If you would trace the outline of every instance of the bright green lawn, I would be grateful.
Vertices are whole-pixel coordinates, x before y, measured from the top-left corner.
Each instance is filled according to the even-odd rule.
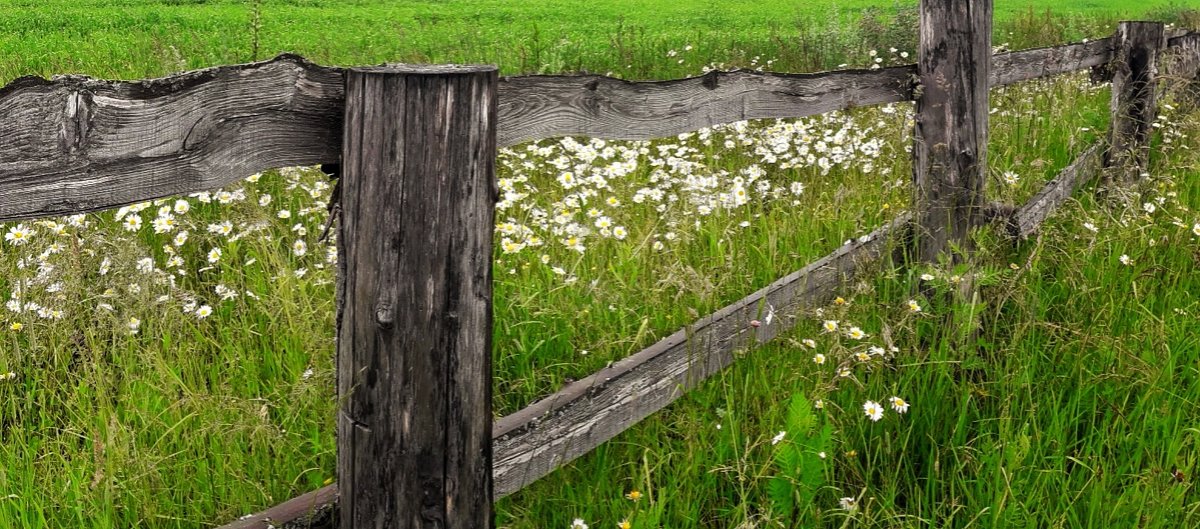
[[[499,64],[505,72],[578,70],[613,71],[628,77],[670,77],[694,72],[707,61],[746,65],[754,55],[783,60],[776,68],[830,67],[847,60],[839,55],[865,53],[861,40],[874,47],[900,46],[894,37],[908,30],[857,34],[852,18],[866,6],[878,6],[881,16],[889,19],[899,6],[914,6],[915,2],[852,0],[840,2],[757,1],[583,0],[548,1],[466,0],[411,2],[387,0],[329,1],[263,1],[261,7],[258,54],[253,53],[252,1],[204,1],[0,0],[0,81],[24,74],[52,75],[71,71],[107,77],[138,78],[179,70],[265,58],[282,51],[298,52],[318,62],[347,65],[393,62],[485,62]],[[1035,40],[1014,45],[1051,44],[1098,34],[1094,22],[1136,17],[1173,4],[1168,0],[1067,2],[1044,0],[997,1],[997,44],[1008,41],[1007,27],[1035,13],[1038,20],[1047,9],[1060,17],[1054,24],[1023,33]],[[665,57],[666,52],[690,44],[698,49],[682,66]]]

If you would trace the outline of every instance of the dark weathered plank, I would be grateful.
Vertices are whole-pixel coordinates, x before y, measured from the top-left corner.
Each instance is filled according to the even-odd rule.
[[[1114,40],[1112,37],[1092,41],[1051,47],[1030,49],[998,54],[992,56],[992,69],[990,75],[990,85],[994,87],[1011,84],[1022,81],[1062,74],[1107,64],[1113,56],[1112,47]]]
[[[632,82],[601,76],[530,76],[505,78],[501,84],[501,118],[500,145],[509,145],[528,140],[557,136],[578,135],[614,139],[650,139],[664,137],[715,125],[749,119],[803,117],[850,107],[911,100],[914,69],[911,65],[873,70],[851,70],[805,74],[785,74],[744,71],[712,72],[700,77],[658,82]]]
[[[556,136],[577,135],[615,139],[652,139],[745,119],[801,117],[852,107],[911,100],[911,77],[916,74],[913,64],[877,70],[852,70],[803,74],[784,74],[743,71],[713,72],[701,77],[659,82],[632,82],[601,76],[526,76],[505,78],[501,85],[501,127],[499,143],[503,146],[530,140]],[[989,84],[997,86],[1089,68],[1108,62],[1112,56],[1112,37],[1084,43],[995,54]]]
[[[0,89],[0,202],[0,221],[92,211],[161,197],[216,188],[267,168],[337,162],[340,154],[344,70],[316,66],[295,55],[284,55],[266,62],[193,71],[161,79],[132,82],[104,81],[81,76],[61,76],[52,81],[24,77]],[[661,137],[745,119],[808,116],[852,106],[911,100],[912,66],[885,69],[789,75],[741,71],[715,72],[701,77],[671,81],[635,83],[599,76],[532,76],[507,78],[500,87],[498,145],[505,146],[531,139],[578,134],[607,138],[643,139]]]
[[[1198,30],[1181,27],[1164,28],[1164,34],[1167,39],[1173,39],[1191,34],[1200,33]]]
[[[916,100],[913,163],[916,198],[914,208],[918,216],[916,257],[925,262],[936,262],[954,246],[964,253],[970,250],[969,229],[980,222],[983,203],[983,188],[986,176],[989,80],[990,76],[992,0],[921,0],[917,70],[920,81],[920,93]],[[964,256],[956,252],[955,260]]]
[[[860,267],[877,259],[907,236],[911,216],[905,215],[809,265],[659,341],[649,347],[495,422],[493,431],[495,461],[493,469],[497,498],[510,494],[584,454],[682,396],[689,389],[735,360],[737,351],[748,348],[753,342],[766,342],[794,325],[798,310],[817,306],[829,299],[855,277]],[[323,510],[337,500],[333,485],[300,496],[286,503],[230,524],[220,529],[267,529],[268,520],[276,525],[292,521],[314,509]],[[749,324],[754,319],[761,321],[757,328]]]
[[[492,239],[496,196],[494,189],[497,68],[491,66],[394,66],[347,70],[345,126],[341,170],[341,263],[337,351],[339,520],[341,529],[370,527],[472,529],[492,527],[492,390],[491,367],[492,311]]]
[[[1161,73],[1161,77],[1191,81],[1194,82],[1200,80],[1200,32],[1195,32],[1168,39],[1168,51],[1169,57],[1164,62]]]
[[[1156,77],[1158,72],[1157,63],[1161,48],[1165,45],[1164,24],[1157,22],[1120,22],[1117,31],[1110,105],[1111,119],[1109,139],[1109,149],[1105,156],[1105,165],[1114,168],[1126,178],[1138,175],[1146,168],[1149,160],[1149,142],[1157,112]]]
[[[223,526],[218,529],[313,529],[334,529],[336,525],[336,513],[338,497],[337,484],[332,484],[289,500],[276,506],[255,514],[247,516]]]
[[[316,66],[297,56],[284,55],[267,62],[199,70],[161,79],[132,82],[102,81],[80,76],[62,76],[51,81],[22,77],[0,90],[0,220],[58,215],[101,209],[160,197],[215,188],[264,169],[336,161],[340,152],[342,109],[342,75],[338,70]]]
[[[295,55],[282,55],[270,61],[200,70],[160,79],[130,82],[106,81],[80,76],[60,76],[51,81],[24,77],[0,89],[0,211],[0,221],[92,211],[161,197],[221,187],[260,170],[276,167],[338,162],[343,105],[343,69],[316,66]],[[506,78],[499,87],[498,145],[505,146],[533,139],[569,135],[635,139],[656,138],[745,119],[799,117],[857,106],[911,100],[915,65],[873,70],[854,70],[805,74],[780,74],[743,71],[715,72],[700,77],[662,82],[631,82],[599,76],[523,76]],[[1097,42],[998,55],[994,83],[1003,84],[1091,65],[1106,40]]]
[[[1008,221],[1008,230],[1011,236],[1023,239],[1027,238],[1036,231],[1039,226],[1082,185],[1098,175],[1103,165],[1104,144],[1096,144],[1078,156],[1074,162],[1063,170],[1031,199],[1015,211]]]
[[[522,410],[501,419],[496,425],[494,473],[497,497],[512,493],[587,452],[679,398],[689,389],[734,361],[738,351],[771,339],[792,326],[800,308],[816,306],[829,299],[853,277],[859,266],[882,255],[908,221],[907,215],[756,292],[641,351],[568,386]],[[752,319],[761,321],[758,327],[751,326]]]

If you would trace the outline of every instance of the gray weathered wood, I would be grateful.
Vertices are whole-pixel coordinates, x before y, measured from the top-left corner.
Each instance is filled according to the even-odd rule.
[[[60,76],[51,81],[31,77],[19,79],[0,89],[0,221],[93,211],[162,197],[217,188],[267,168],[338,162],[341,144],[344,70],[317,66],[295,55],[282,55],[270,61],[200,70],[160,79],[131,82],[106,81],[80,76]],[[790,75],[740,71],[714,72],[702,77],[671,81],[634,83],[598,76],[535,76],[506,78],[499,88],[499,146],[505,146],[531,139],[578,134],[607,138],[655,138],[744,119],[806,116],[854,106],[910,100],[912,66],[883,69]]]
[[[1015,211],[1008,220],[1008,232],[1015,238],[1025,239],[1035,232],[1041,224],[1081,186],[1099,174],[1103,164],[1104,144],[1098,144],[1091,147],[1078,156],[1073,163],[1064,169],[1031,199]]]
[[[338,496],[337,483],[301,495],[258,513],[244,517],[220,527],[219,529],[335,529],[337,524],[336,515]]]
[[[340,71],[316,66],[297,56],[284,55],[267,62],[194,71],[162,79],[133,82],[100,81],[80,76],[63,76],[50,81],[22,77],[0,90],[0,220],[58,215],[101,209],[160,197],[215,188],[267,168],[336,161],[340,153],[342,108]]]
[[[1200,32],[1194,32],[1169,39],[1168,44],[1167,56],[1163,59],[1161,77],[1181,84],[1187,90],[1192,91],[1191,99],[1200,101]]]
[[[1157,22],[1120,22],[1116,37],[1110,107],[1111,119],[1109,139],[1109,149],[1105,157],[1105,165],[1114,168],[1126,177],[1136,176],[1146,168],[1149,160],[1149,146],[1153,123],[1157,116],[1156,91],[1157,59],[1160,49],[1165,45],[1164,24]]]
[[[348,69],[342,162],[342,219],[339,238],[344,257],[340,285],[337,361],[339,403],[338,428],[339,527],[346,529],[369,527],[473,529],[493,527],[491,438],[492,238],[494,227],[494,182],[497,68],[491,67],[429,66]]]
[[[534,76],[505,78],[501,85],[501,145],[554,136],[577,135],[614,139],[654,139],[747,119],[801,117],[852,107],[911,100],[913,72],[912,65],[872,70],[850,70],[809,74],[784,74],[743,71],[722,72],[714,71],[700,77],[658,82],[632,82],[601,76]]]
[[[910,216],[905,215],[801,269],[671,335],[641,351],[587,377],[564,386],[561,390],[497,421],[493,429],[495,462],[493,469],[497,497],[508,495],[584,454],[685,394],[687,390],[737,359],[737,351],[770,340],[794,326],[797,313],[804,308],[813,308],[827,301],[854,279],[862,266],[878,259],[908,236]],[[306,513],[307,509],[285,508],[281,505],[220,529],[267,529],[266,516],[277,525]],[[330,486],[296,497],[289,505],[325,509],[337,499]],[[751,325],[751,320],[760,320],[758,328]]]
[[[616,139],[652,139],[745,119],[801,117],[852,107],[912,100],[911,81],[917,70],[911,65],[874,70],[852,70],[806,74],[780,74],[743,71],[713,72],[701,77],[659,82],[631,82],[600,76],[532,76],[504,78],[501,87],[501,146],[553,136],[578,135]],[[988,82],[993,87],[1090,68],[1110,61],[1112,37],[1089,42],[999,54],[992,57],[994,66]]]
[[[1092,68],[1092,72],[1091,79],[1093,83],[1110,82],[1113,77],[1113,62],[1111,59],[1115,56],[1115,48],[1110,54],[1110,60],[1106,63]],[[1189,34],[1188,30],[1180,28],[1172,28],[1165,31],[1167,38],[1172,39]],[[1116,47],[1116,37],[1110,37],[1110,48]]]
[[[1175,58],[1167,67],[1165,75],[1173,76],[1181,78],[1190,79],[1200,76],[1200,30],[1173,38],[1168,41],[1168,46],[1172,48]]]
[[[337,162],[340,156],[344,70],[317,66],[295,55],[282,55],[270,61],[187,72],[166,78],[131,82],[106,81],[71,75],[53,79],[21,78],[0,89],[0,194],[0,221],[84,212],[223,186],[267,168]],[[911,100],[914,65],[874,70],[856,70],[803,74],[778,74],[743,71],[715,72],[695,78],[658,82],[631,82],[599,76],[523,76],[506,78],[499,87],[498,145],[505,146],[533,139],[576,134],[607,138],[642,139],[660,137],[750,118],[801,117],[850,107]],[[1092,43],[1000,54],[993,83],[999,85],[1084,67],[1096,61],[1104,40]]]
[[[954,246],[965,252],[970,250],[969,228],[979,223],[983,204],[983,188],[986,176],[988,114],[988,96],[992,10],[992,0],[921,0],[920,5],[920,34],[917,65],[920,85],[916,106],[913,156],[915,199],[914,210],[918,214],[916,258],[926,262],[936,262]],[[955,259],[963,257],[956,252]]]
[[[1038,78],[1053,76],[1107,64],[1113,56],[1112,47],[1114,41],[1112,37],[1092,41],[1051,47],[1039,48],[997,54],[992,57],[992,67],[990,75],[990,85],[995,87]]]

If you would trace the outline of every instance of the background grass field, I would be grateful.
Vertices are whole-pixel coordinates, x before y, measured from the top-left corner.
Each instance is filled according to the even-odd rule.
[[[344,65],[376,64],[383,62],[481,62],[499,64],[504,72],[610,71],[628,77],[671,77],[692,73],[707,62],[746,63],[754,56],[781,60],[781,66],[830,67],[866,52],[865,47],[901,47],[914,39],[906,24],[892,25],[899,12],[900,22],[912,22],[916,2],[853,0],[834,2],[799,2],[783,0],[748,2],[633,0],[518,2],[499,0],[467,0],[400,2],[385,0],[334,1],[226,0],[190,1],[0,0],[0,80],[26,74],[50,75],[69,72],[136,79],[179,70],[267,58],[281,51],[294,51],[321,63]],[[1177,13],[1183,4],[1169,0],[1068,2],[996,1],[996,42],[1025,47],[1041,44],[1057,44],[1090,36],[1119,18],[1156,17]],[[665,60],[665,52],[691,44],[697,50],[681,63]],[[883,29],[859,23],[864,13],[880,20]]]
[[[1168,99],[1151,172],[1139,188],[1086,191],[1035,240],[1014,246],[989,230],[979,232],[981,256],[969,266],[900,270],[887,262],[779,341],[758,349],[672,407],[497,506],[500,525],[515,528],[569,527],[576,518],[597,529],[628,521],[634,527],[1184,527],[1198,524],[1195,487],[1200,351],[1196,333],[1200,216],[1200,124],[1194,104]],[[330,186],[313,170],[268,171],[216,194],[180,198],[81,217],[5,225],[0,250],[0,368],[0,403],[0,527],[210,527],[328,483],[334,473],[332,261],[321,235]],[[502,152],[498,172],[506,195],[496,216],[496,413],[510,412],[731,302],[889,220],[909,203],[911,105],[891,105],[802,120],[745,124],[650,142],[546,141]],[[0,83],[28,74],[84,73],[107,78],[136,78],[293,52],[330,65],[400,62],[493,62],[507,73],[590,71],[635,78],[677,78],[717,66],[793,71],[910,62],[915,39],[912,3],[687,2],[313,1],[0,1]],[[1020,202],[1105,132],[1109,91],[1078,75],[992,91],[989,197]],[[1038,2],[998,2],[994,44],[1016,48],[1108,35],[1119,18],[1153,18],[1199,26],[1197,11],[1166,2]],[[862,404],[896,396],[912,404],[904,415],[888,407],[879,423],[864,417]],[[978,284],[977,297],[922,297],[919,285],[948,293],[964,277]],[[865,332],[862,341],[821,329],[827,319]]]

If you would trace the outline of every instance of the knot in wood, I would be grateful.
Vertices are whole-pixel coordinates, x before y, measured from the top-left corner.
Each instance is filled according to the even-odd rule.
[[[390,302],[382,301],[375,306],[375,317],[377,325],[383,328],[390,328],[394,322],[394,308]]]

